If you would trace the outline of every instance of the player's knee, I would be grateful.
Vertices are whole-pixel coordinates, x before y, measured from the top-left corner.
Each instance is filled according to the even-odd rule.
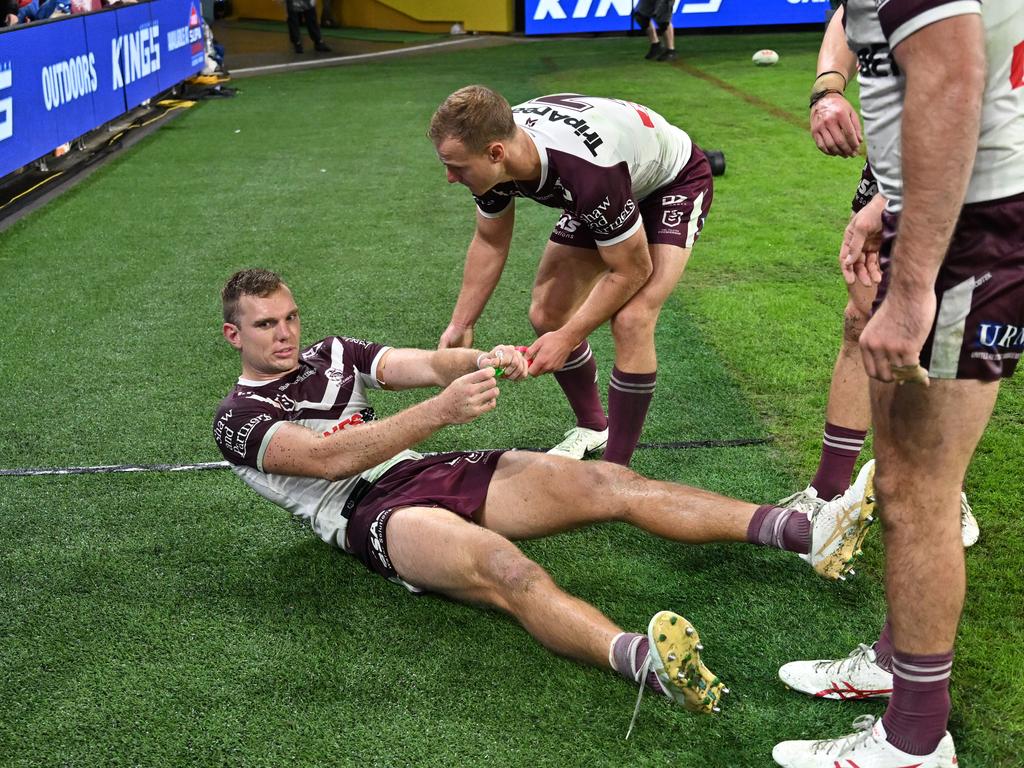
[[[494,549],[485,556],[481,565],[483,575],[490,589],[506,603],[513,604],[533,591],[541,583],[550,578],[540,566],[525,556],[513,545]]]
[[[649,482],[640,475],[627,467],[615,463],[603,462],[585,462],[589,470],[587,481],[587,491],[593,500],[591,507],[596,513],[596,520],[625,520],[629,518],[630,510],[629,500],[644,490],[644,484]]]
[[[657,26],[657,30],[659,35],[664,35],[671,23],[667,22],[658,22]]]
[[[535,300],[531,304],[528,315],[530,323],[538,335],[559,329],[564,323],[564,320],[559,313],[553,312],[548,306],[541,302]]]
[[[657,313],[644,306],[626,306],[613,316],[611,323],[612,334],[617,343],[637,344],[653,340],[654,330],[657,320]]]

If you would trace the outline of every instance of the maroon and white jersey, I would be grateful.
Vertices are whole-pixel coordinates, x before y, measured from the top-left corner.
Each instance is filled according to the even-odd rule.
[[[903,190],[901,167],[901,119],[906,81],[890,50],[925,26],[958,15],[982,13],[985,28],[988,75],[984,98],[978,151],[966,197],[967,204],[1005,198],[1024,191],[1024,4],[1019,0],[900,0],[848,0],[845,17],[848,46],[858,56],[861,109],[866,128],[869,161],[891,211],[901,211]],[[935,115],[934,120],[957,120],[957,115]]]
[[[222,454],[236,474],[259,494],[308,522],[319,536],[327,542],[344,549],[346,520],[342,513],[345,502],[359,479],[374,480],[399,461],[420,456],[408,450],[360,475],[336,481],[307,477],[272,474],[264,471],[263,458],[273,435],[286,421],[300,424],[326,437],[340,430],[354,428],[374,418],[374,412],[366,396],[366,388],[380,388],[376,376],[378,362],[390,347],[345,337],[328,337],[301,351],[298,370],[271,381],[253,381],[240,378],[232,391],[220,404],[214,423],[214,437]]]
[[[480,214],[493,219],[507,212],[514,197],[527,197],[547,206],[567,210],[586,225],[598,245],[609,246],[628,238],[642,226],[638,203],[659,188],[674,181],[690,157],[692,144],[688,135],[649,108],[627,101],[570,94],[557,94],[537,98],[512,108],[515,121],[533,141],[540,156],[541,174],[537,183],[509,181],[498,185],[482,195],[475,197]]]

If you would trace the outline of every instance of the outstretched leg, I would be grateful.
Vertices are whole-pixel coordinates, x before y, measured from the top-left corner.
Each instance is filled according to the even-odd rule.
[[[394,568],[402,579],[418,587],[441,593],[460,601],[492,606],[512,615],[541,643],[554,652],[594,666],[608,666],[611,641],[622,630],[595,608],[561,590],[543,568],[525,556],[516,546],[499,534],[468,522],[446,510],[434,508],[406,508],[396,511],[388,523],[387,546]]]

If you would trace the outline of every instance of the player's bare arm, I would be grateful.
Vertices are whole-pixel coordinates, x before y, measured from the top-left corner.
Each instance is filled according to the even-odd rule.
[[[499,280],[508,256],[515,220],[514,200],[500,217],[487,217],[477,211],[475,233],[467,251],[461,290],[449,324],[439,340],[438,348],[467,347],[473,343],[473,329]]]
[[[595,285],[591,292],[572,318],[561,328],[543,335],[529,348],[528,355],[531,359],[530,375],[535,376],[560,369],[571,351],[596,328],[608,320],[646,283],[653,271],[653,264],[644,231],[642,227],[627,239],[611,246],[597,248],[608,269]]]
[[[964,199],[977,148],[986,67],[981,16],[964,14],[933,23],[912,34],[892,51],[907,80],[901,144],[904,185],[904,205],[900,221],[900,231],[893,253],[891,282],[886,299],[867,326],[860,341],[868,374],[882,381],[893,381],[893,367],[915,366],[935,315],[936,300],[933,287]]]
[[[862,142],[862,134],[859,118],[856,111],[844,96],[844,91],[856,72],[857,63],[855,56],[848,46],[843,26],[844,9],[840,7],[834,14],[828,26],[820,48],[817,63],[817,76],[813,84],[811,93],[810,130],[817,146],[823,153],[836,156],[851,157],[856,155]]]
[[[495,408],[498,390],[493,368],[487,367],[461,376],[453,381],[438,395],[387,418],[323,436],[299,424],[285,423],[274,433],[263,457],[263,470],[269,473],[323,478],[331,481],[347,478],[371,468],[426,439],[445,426],[452,424],[466,423]]]
[[[505,379],[519,379],[525,377],[527,364],[521,352],[511,345],[499,345],[488,351],[466,348],[445,349],[432,351],[407,348],[393,348],[384,353],[377,367],[377,377],[383,389],[396,390],[434,386],[445,387],[458,378],[479,369],[501,367]]]

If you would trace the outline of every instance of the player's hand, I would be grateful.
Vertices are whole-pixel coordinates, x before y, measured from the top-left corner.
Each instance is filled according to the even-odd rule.
[[[440,409],[440,414],[446,424],[455,424],[468,423],[481,415],[494,409],[499,393],[494,369],[490,366],[472,372],[452,381],[435,399]]]
[[[482,355],[479,362],[480,367],[493,367],[502,370],[501,378],[512,380],[518,380],[526,378],[529,366],[527,359],[523,353],[527,348],[508,345],[498,345],[488,352]]]
[[[879,262],[879,253],[882,237],[882,220],[881,215],[884,205],[876,205],[872,202],[853,215],[846,228],[839,256],[840,265],[846,283],[852,286],[856,280],[866,287],[871,287],[880,283],[882,278]]]
[[[471,347],[473,339],[473,327],[452,322],[447,327],[441,336],[437,348],[442,349]]]
[[[933,290],[916,291],[912,293],[890,289],[888,294],[862,332],[859,342],[866,370],[869,376],[883,382],[895,381],[901,384],[910,381],[928,385],[927,372],[920,365],[920,353],[932,326],[936,309],[936,298]]]
[[[528,348],[526,355],[529,361],[529,375],[534,376],[539,376],[546,373],[559,370],[563,367],[569,355],[580,342],[567,336],[562,330],[545,333],[541,336]]]
[[[846,157],[856,156],[863,138],[858,115],[845,97],[839,94],[828,94],[813,105],[810,112],[810,131],[819,150],[828,155]]]

